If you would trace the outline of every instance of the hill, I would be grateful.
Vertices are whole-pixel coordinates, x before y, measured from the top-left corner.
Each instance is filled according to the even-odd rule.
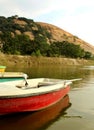
[[[94,54],[94,47],[92,46],[88,43],[66,31],[65,31],[62,29],[53,25],[46,23],[39,22],[35,22],[31,19],[29,19],[22,17],[18,17],[16,14],[15,16],[9,17],[7,18],[3,16],[0,17],[0,51],[7,54],[12,54],[31,55],[40,55],[42,54],[44,56],[55,56],[64,55],[70,57],[80,57],[82,58],[89,55]],[[71,50],[72,48],[74,50],[70,56]],[[69,49],[66,48],[65,44],[67,45]],[[78,53],[75,55],[76,51]],[[90,52],[88,53],[85,52]],[[74,45],[76,46],[73,46]],[[81,48],[83,49],[80,49]],[[69,53],[66,53],[67,52]]]
[[[93,55],[94,53],[94,46],[93,46],[89,43],[88,43],[85,41],[84,41],[76,36],[75,36],[68,32],[58,27],[47,23],[37,22],[39,25],[42,25],[40,26],[44,28],[48,30],[47,31],[51,33],[52,37],[50,40],[52,42],[58,41],[62,42],[63,41],[67,41],[71,43],[73,43],[77,45],[79,45],[86,51],[88,51],[92,53]]]

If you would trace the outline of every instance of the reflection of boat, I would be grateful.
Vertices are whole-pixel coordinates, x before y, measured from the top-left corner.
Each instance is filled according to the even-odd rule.
[[[15,80],[19,80],[24,78],[24,73],[20,72],[5,72],[6,66],[0,66],[0,82],[3,82]]]
[[[5,114],[17,112],[30,111],[37,111],[48,107],[54,104],[60,100],[62,98],[69,92],[70,88],[71,81],[60,80],[54,79],[41,78],[37,78],[35,79],[28,79],[23,81],[16,81],[6,82],[0,83],[0,114]]]
[[[51,124],[52,124],[52,122],[56,121],[60,116],[66,114],[65,111],[65,110],[71,106],[71,104],[69,100],[69,96],[67,95],[58,102],[52,106],[51,106],[46,109],[36,112],[31,113],[29,112],[30,113],[16,114],[4,116],[1,116],[0,121],[0,129],[3,130],[9,129],[10,130],[20,130],[20,129],[24,130],[28,129],[26,130],[33,130],[44,129],[44,127],[46,127]]]

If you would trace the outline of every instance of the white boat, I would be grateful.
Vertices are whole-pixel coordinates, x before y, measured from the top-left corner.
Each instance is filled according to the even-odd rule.
[[[25,73],[21,72],[0,72],[0,83],[3,82],[11,81],[16,80],[20,80],[24,79],[24,77]]]

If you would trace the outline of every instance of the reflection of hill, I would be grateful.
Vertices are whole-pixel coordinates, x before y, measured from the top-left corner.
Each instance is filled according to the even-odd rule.
[[[54,122],[60,115],[62,111],[62,114],[66,114],[64,112],[69,106],[70,108],[71,103],[69,101],[69,96],[67,95],[62,99],[56,104],[55,104],[52,106],[48,108],[38,112],[28,113],[21,113],[20,115],[18,114],[10,115],[3,117],[0,118],[0,129],[3,130],[22,130],[20,129],[25,130],[38,130],[39,128],[46,127],[51,124],[53,120]]]

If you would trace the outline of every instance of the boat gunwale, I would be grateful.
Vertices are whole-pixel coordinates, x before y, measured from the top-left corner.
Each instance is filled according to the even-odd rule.
[[[0,96],[0,100],[8,99],[19,98],[26,98],[31,97],[38,96],[46,94],[53,93],[57,91],[61,91],[63,89],[67,89],[65,88],[70,87],[70,85],[66,85],[66,86],[54,89],[54,90],[47,91],[45,92],[31,93],[18,95],[11,95],[7,96],[3,95],[5,96]],[[32,89],[32,88],[31,87],[31,89]]]

